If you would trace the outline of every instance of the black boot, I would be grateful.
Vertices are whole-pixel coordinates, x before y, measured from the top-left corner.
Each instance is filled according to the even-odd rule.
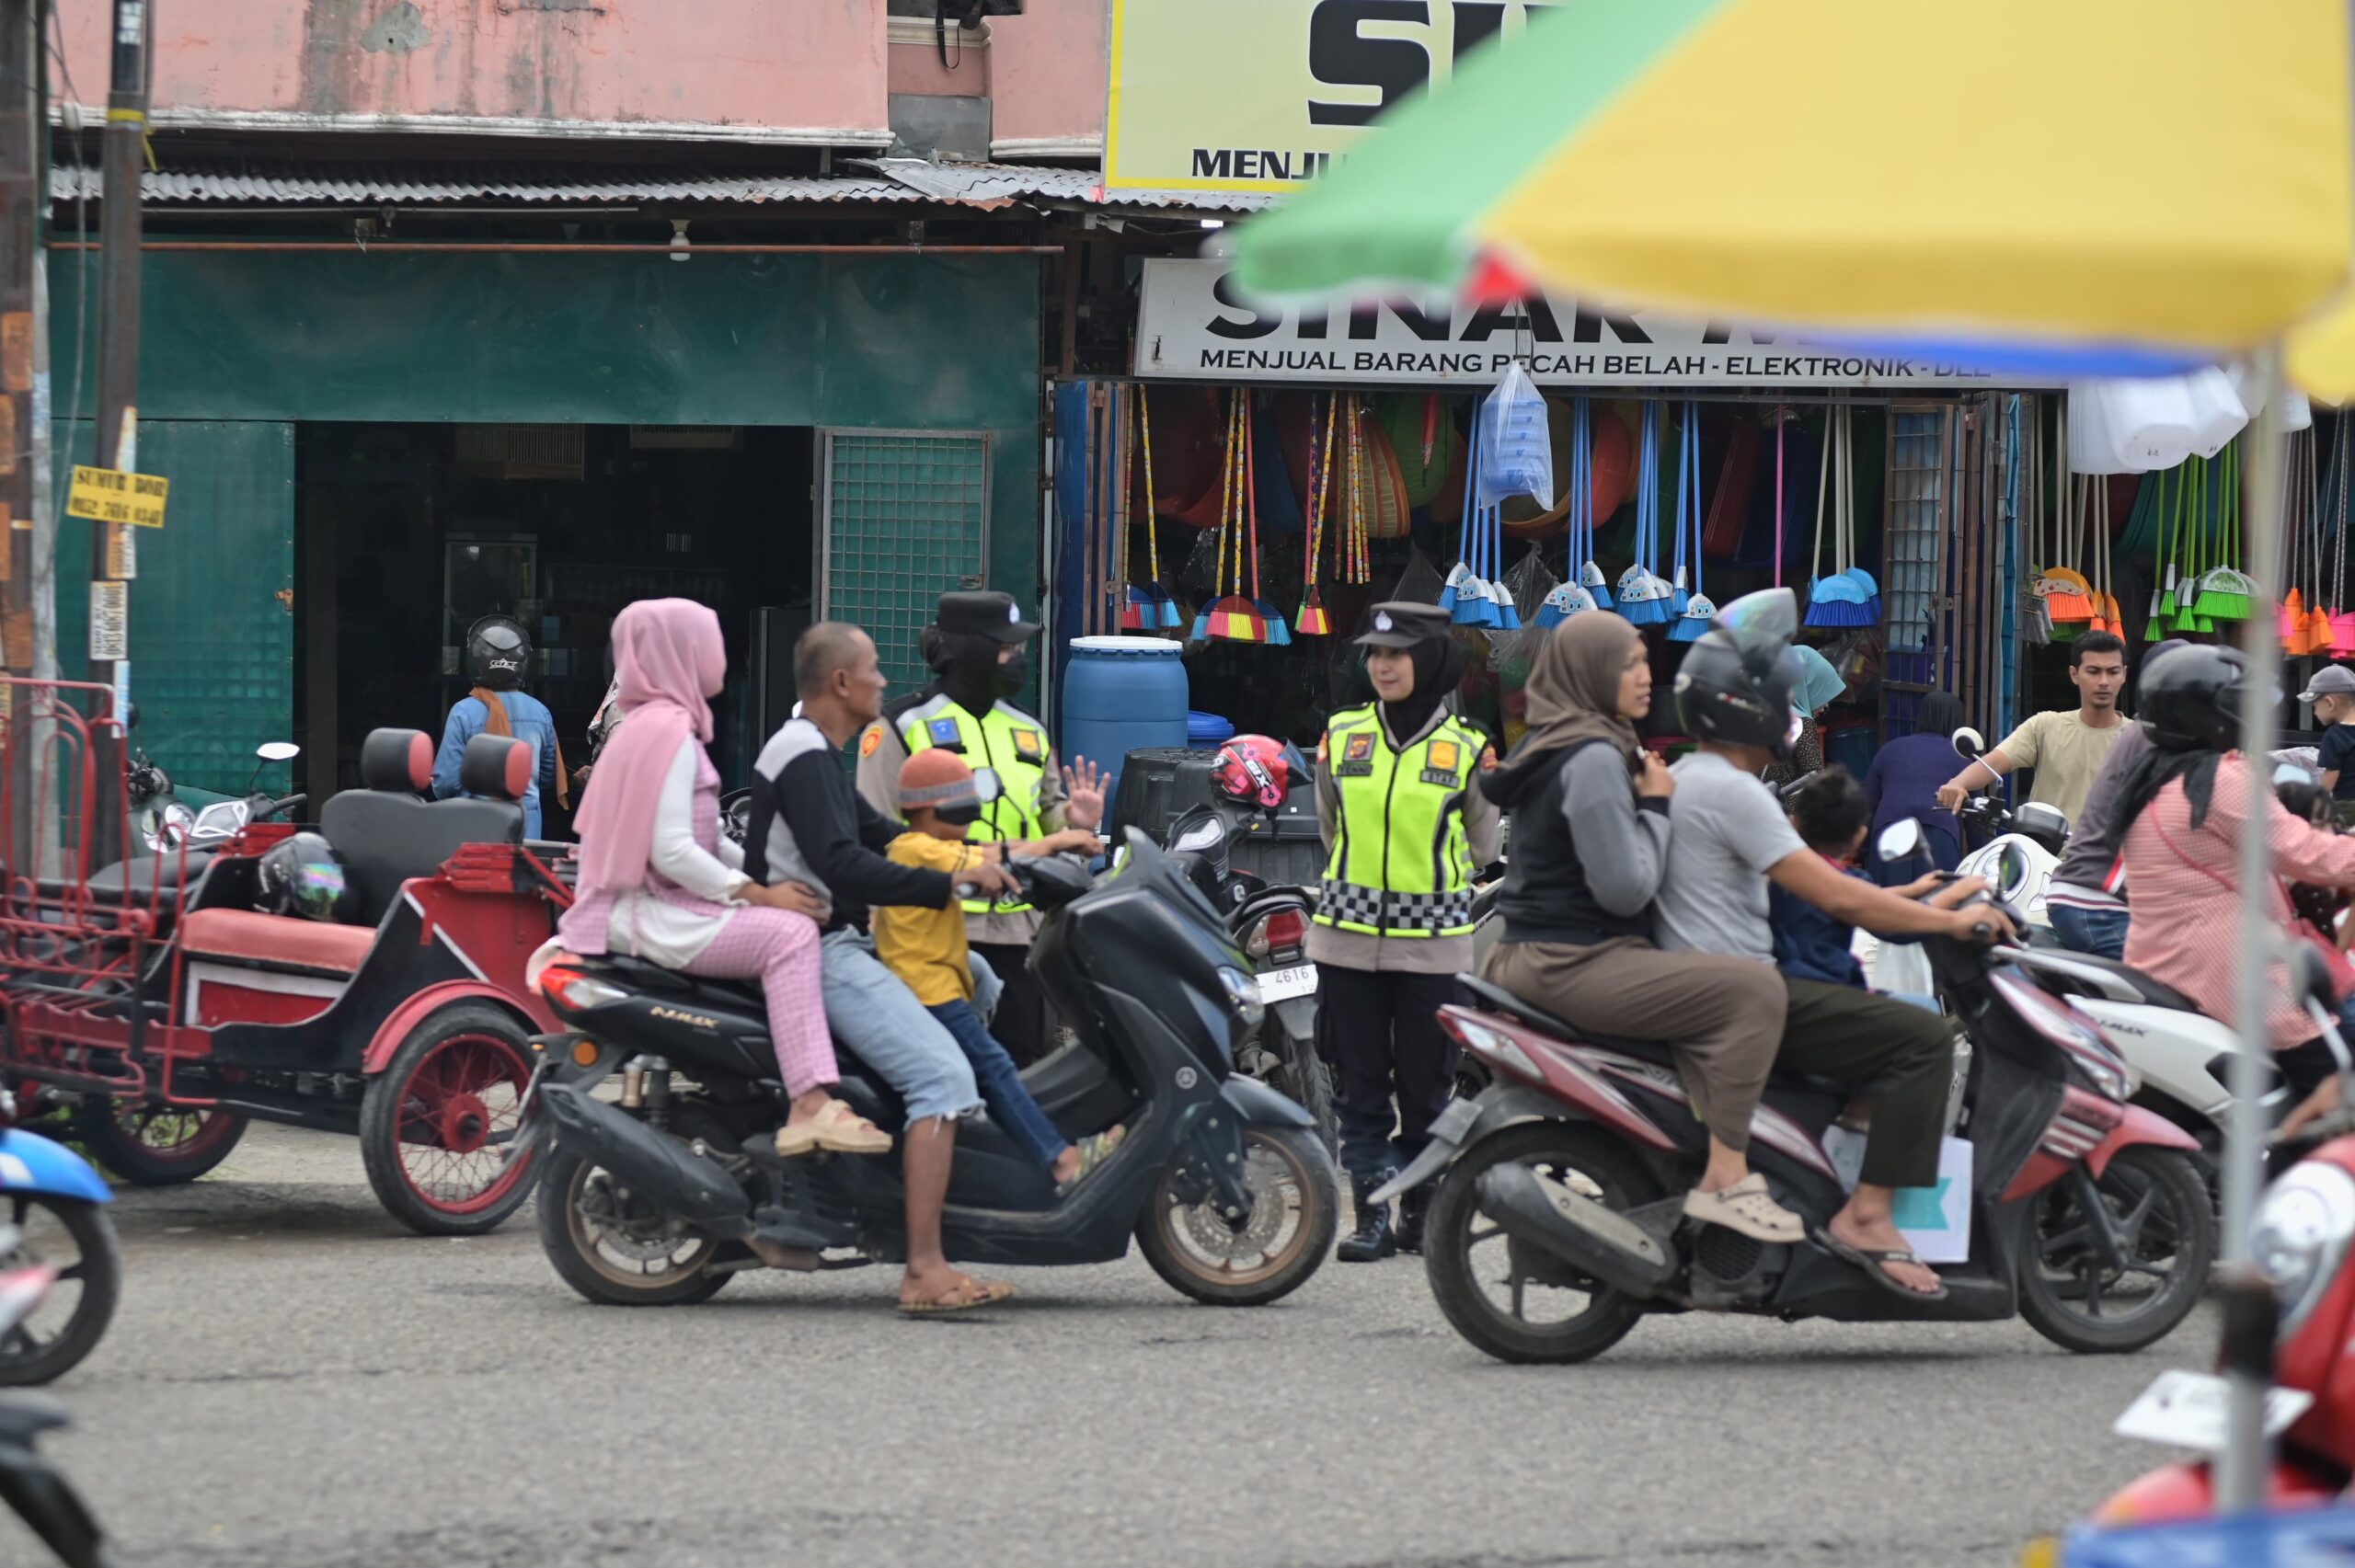
[[[1396,1250],[1401,1253],[1419,1254],[1422,1252],[1424,1230],[1433,1188],[1433,1183],[1426,1182],[1403,1196],[1398,1204],[1398,1214],[1395,1235]]]
[[[1338,1245],[1336,1255],[1338,1262],[1358,1263],[1379,1261],[1393,1255],[1397,1249],[1392,1224],[1390,1205],[1373,1203],[1371,1196],[1389,1180],[1395,1173],[1384,1171],[1370,1178],[1353,1178],[1353,1192],[1357,1220],[1356,1230]]]

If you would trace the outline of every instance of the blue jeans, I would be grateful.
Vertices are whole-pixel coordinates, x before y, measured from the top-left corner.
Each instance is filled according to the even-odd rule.
[[[973,1072],[990,1115],[1042,1169],[1051,1170],[1069,1142],[1051,1123],[1025,1087],[1010,1054],[996,1041],[971,1003],[954,1001],[927,1007],[928,1013],[956,1039]]]
[[[974,1073],[957,1040],[931,1015],[908,987],[875,956],[872,940],[865,933],[846,929],[828,933],[821,942],[821,989],[828,1022],[836,1039],[902,1095],[910,1123],[940,1116],[961,1116],[980,1107],[981,1102]]]
[[[2048,904],[2048,913],[2055,937],[2069,950],[2121,962],[2131,921],[2128,910],[2091,910],[2061,904]]]

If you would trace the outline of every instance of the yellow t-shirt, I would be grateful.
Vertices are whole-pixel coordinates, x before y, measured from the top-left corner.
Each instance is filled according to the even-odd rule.
[[[879,960],[909,987],[924,1005],[931,1006],[974,998],[965,920],[960,905],[951,903],[937,910],[902,906],[877,907],[872,912],[871,927]],[[909,830],[889,844],[886,856],[895,864],[955,874],[981,865],[982,852],[971,844],[937,839],[921,832]]]
[[[2036,776],[2028,800],[2055,807],[2076,827],[2095,777],[2111,748],[2125,731],[2127,719],[2103,730],[2085,726],[2077,709],[2039,713],[2018,727],[1998,748],[2016,770],[2034,768]]]

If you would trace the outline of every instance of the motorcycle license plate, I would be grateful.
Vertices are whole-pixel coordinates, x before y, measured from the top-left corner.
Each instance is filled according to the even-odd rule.
[[[1273,1001],[1313,994],[1318,988],[1318,973],[1315,964],[1305,964],[1259,974],[1257,979],[1263,1001]]]
[[[2222,1376],[2182,1370],[2164,1371],[2113,1425],[2115,1435],[2169,1447],[2217,1453],[2227,1448],[2228,1384]],[[2269,1436],[2288,1429],[2314,1402],[2314,1395],[2303,1391],[2276,1388],[2267,1391],[2264,1425]]]

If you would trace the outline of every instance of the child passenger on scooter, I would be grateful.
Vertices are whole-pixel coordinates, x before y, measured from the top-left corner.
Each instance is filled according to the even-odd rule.
[[[959,1043],[973,1070],[980,1092],[994,1119],[1055,1180],[1059,1197],[1090,1175],[1119,1145],[1125,1128],[1087,1136],[1075,1146],[1064,1139],[1025,1088],[1011,1056],[993,1036],[974,1005],[964,911],[954,902],[941,910],[879,906],[871,918],[878,956]],[[901,774],[898,795],[910,830],[890,843],[886,854],[893,863],[957,875],[996,859],[1097,850],[1097,839],[1092,830],[1072,829],[1035,841],[968,844],[966,836],[983,808],[978,784],[970,765],[952,752],[932,747],[911,756]]]
[[[1769,886],[1769,915],[1777,968],[1788,979],[1869,990],[1863,967],[1853,952],[1855,927],[1777,885]],[[1857,862],[1869,832],[1871,814],[1863,787],[1843,768],[1834,765],[1817,773],[1790,798],[1788,817],[1806,847],[1847,876],[1871,882]],[[1906,898],[1925,898],[1937,907],[1955,907],[1970,889],[1937,896],[1942,880],[1935,874],[1888,890]],[[1880,992],[1936,1013],[1941,1010],[1935,997],[1888,991]]]

